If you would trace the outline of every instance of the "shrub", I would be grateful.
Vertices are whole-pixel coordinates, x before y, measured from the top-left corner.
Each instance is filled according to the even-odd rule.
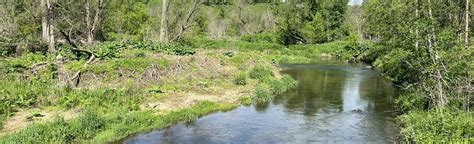
[[[265,78],[274,76],[272,70],[269,69],[262,66],[256,66],[250,71],[249,76],[249,77],[253,79],[257,79],[261,81],[263,81]]]
[[[288,91],[288,90],[292,89],[296,87],[296,81],[288,75],[284,75],[281,80],[273,80],[271,84],[271,86],[273,94],[274,94],[278,95]]]
[[[406,141],[407,140],[418,142],[465,142],[474,141],[474,117],[472,113],[465,112],[457,110],[439,109],[435,109],[427,111],[418,110],[410,113],[399,118],[403,125],[401,132],[405,137]]]
[[[262,33],[258,34],[246,34],[241,36],[241,40],[243,41],[250,42],[268,42],[272,43],[275,42],[274,33]]]
[[[246,85],[247,83],[247,75],[245,73],[241,72],[239,73],[237,73],[234,78],[233,83],[236,85]]]
[[[78,118],[78,121],[74,128],[75,128],[75,132],[81,135],[81,137],[88,139],[91,138],[97,134],[100,130],[104,128],[105,124],[105,121],[100,117],[96,111],[88,109]]]
[[[269,88],[263,85],[258,85],[256,89],[255,94],[253,98],[256,103],[265,103],[271,101],[272,97],[271,92],[270,93]]]
[[[411,110],[420,110],[427,107],[425,107],[425,106],[427,102],[425,98],[421,96],[414,92],[410,92],[403,94],[398,97],[395,102],[398,106],[403,112],[407,112]]]

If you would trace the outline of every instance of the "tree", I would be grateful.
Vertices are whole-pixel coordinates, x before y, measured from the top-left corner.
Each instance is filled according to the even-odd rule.
[[[41,0],[41,2],[40,6],[42,10],[42,38],[44,42],[48,44],[48,51],[51,52],[55,52],[55,42],[53,30],[52,17],[52,6],[50,0]]]
[[[85,5],[86,13],[86,21],[87,31],[86,33],[87,37],[87,41],[86,43],[90,45],[91,44],[93,43],[94,39],[94,35],[96,34],[99,24],[101,20],[101,15],[104,8],[103,1],[104,0],[97,0],[97,5],[95,10],[95,14],[93,18],[92,17],[93,21],[91,21],[91,10],[90,12],[91,7],[90,0],[86,0],[86,7]]]
[[[312,21],[306,24],[304,32],[305,33],[305,37],[310,40],[311,43],[323,43],[328,41],[324,23],[324,18],[323,20],[322,14],[318,13],[311,19],[313,19]]]
[[[163,0],[162,3],[163,3],[162,10],[161,20],[160,31],[160,41],[165,42],[167,42],[166,32],[168,23],[168,13],[169,1],[167,0]]]
[[[452,101],[460,101],[460,98],[464,98],[470,93],[465,88],[469,80],[467,66],[469,57],[465,48],[465,36],[461,38],[466,32],[465,25],[465,3],[461,1],[450,3],[429,0],[422,3],[418,1],[395,1],[369,0],[364,2],[363,7],[366,12],[365,18],[364,29],[364,34],[381,46],[379,52],[380,61],[384,61],[383,65],[379,65],[387,75],[393,78],[397,84],[416,88],[417,92],[426,97],[429,107],[444,107]],[[462,101],[464,106],[467,101]]]
[[[469,12],[470,3],[469,0],[465,0],[465,22],[464,20],[465,25],[464,36],[465,49],[469,49],[469,22],[470,24],[469,18],[470,18],[469,14],[470,10]]]

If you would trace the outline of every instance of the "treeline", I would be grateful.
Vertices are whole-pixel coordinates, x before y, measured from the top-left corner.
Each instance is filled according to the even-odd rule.
[[[246,41],[263,41],[279,43],[286,45],[304,43],[322,43],[346,38],[349,34],[349,27],[345,20],[348,0],[333,1],[329,0],[295,1],[274,1],[240,0],[175,1],[163,0],[82,0],[78,1],[56,0],[38,0],[32,1],[20,0],[2,1],[0,8],[2,14],[0,44],[3,53],[8,54],[19,53],[26,50],[30,51],[53,52],[57,51],[67,40],[61,33],[67,34],[73,42],[79,45],[89,45],[103,41],[144,40],[167,42],[174,42],[183,40],[187,36],[194,37],[199,36],[217,39],[239,39],[243,36]]]

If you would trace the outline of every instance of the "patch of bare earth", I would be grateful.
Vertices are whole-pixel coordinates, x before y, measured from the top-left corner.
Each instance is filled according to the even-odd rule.
[[[253,92],[253,88],[249,86],[244,87],[233,89],[224,89],[219,92],[214,94],[212,93],[187,92],[179,92],[167,94],[164,98],[158,101],[154,101],[146,102],[142,105],[142,109],[149,109],[163,111],[173,111],[185,108],[190,107],[200,102],[205,101],[209,101],[219,103],[239,103],[238,99],[244,96],[248,96]]]

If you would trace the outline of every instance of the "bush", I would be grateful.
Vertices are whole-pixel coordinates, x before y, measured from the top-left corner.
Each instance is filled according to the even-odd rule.
[[[261,81],[265,80],[266,78],[274,76],[272,70],[269,69],[262,66],[256,66],[250,71],[249,76],[249,77],[253,79],[257,79]]]
[[[234,78],[233,83],[236,85],[246,85],[247,83],[247,75],[245,73],[241,72],[239,73],[237,73]]]
[[[288,75],[284,75],[281,80],[273,80],[271,85],[273,94],[274,94],[278,95],[288,91],[288,90],[292,89],[296,87],[296,80],[295,80]]]
[[[271,92],[270,93],[269,88],[263,85],[258,85],[256,89],[255,94],[253,98],[256,103],[265,103],[271,101],[272,97]]]
[[[401,111],[406,112],[407,112],[411,110],[421,110],[425,108],[426,108],[427,102],[425,98],[426,97],[423,97],[414,92],[410,92],[403,94],[398,97],[395,102]]]
[[[91,138],[97,134],[100,130],[104,128],[105,124],[105,120],[104,120],[100,117],[99,116],[97,112],[92,110],[87,110],[78,118],[78,122],[76,126],[75,124],[74,126],[76,133],[80,134],[82,138],[90,139]]]
[[[435,142],[439,142],[443,143],[450,142],[470,142],[474,141],[474,117],[472,113],[465,112],[457,110],[439,109],[432,109],[434,110],[424,111],[418,110],[410,113],[406,115],[399,117],[403,125],[401,132],[405,137],[406,141],[407,140],[418,142],[426,142],[430,143]]]

